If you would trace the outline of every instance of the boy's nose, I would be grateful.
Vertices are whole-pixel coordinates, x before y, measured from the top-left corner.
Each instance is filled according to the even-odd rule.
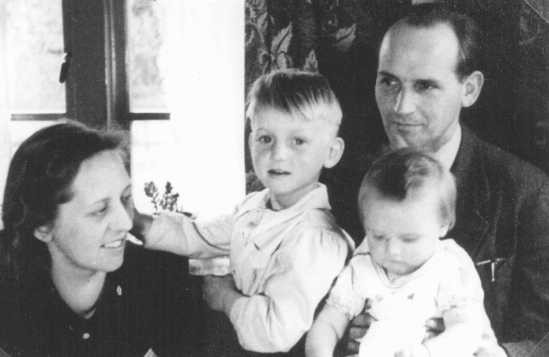
[[[285,144],[281,143],[277,143],[273,145],[272,152],[272,158],[275,160],[281,160],[286,158],[288,153],[288,149]]]

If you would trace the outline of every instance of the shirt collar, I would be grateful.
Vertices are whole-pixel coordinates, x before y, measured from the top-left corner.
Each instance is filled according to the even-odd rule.
[[[327,189],[325,185],[320,183],[317,183],[314,188],[293,205],[285,209],[278,211],[272,211],[287,215],[285,214],[291,215],[295,213],[301,212],[306,209],[323,209],[330,210],[331,208],[329,203]],[[240,215],[252,210],[263,209],[269,209],[267,205],[269,201],[270,195],[269,189],[265,189],[261,191],[251,195],[245,200],[237,210],[237,215]]]
[[[433,155],[445,168],[450,169],[455,161],[459,148],[462,136],[462,132],[461,125],[458,125],[452,136],[448,142],[446,143],[435,153]]]

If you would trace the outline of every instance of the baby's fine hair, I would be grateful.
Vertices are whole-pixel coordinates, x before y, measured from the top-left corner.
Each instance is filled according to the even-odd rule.
[[[454,176],[435,159],[426,153],[416,149],[404,148],[389,152],[375,161],[363,178],[359,193],[358,204],[361,216],[364,208],[364,203],[370,190],[374,188],[376,193],[386,198],[398,201],[402,201],[409,197],[411,192],[417,192],[425,189],[434,190],[438,193],[440,201],[439,206],[441,217],[451,230],[455,223],[456,187]]]
[[[276,71],[260,76],[253,84],[248,94],[248,101],[246,117],[253,121],[258,113],[263,110],[272,109],[286,113],[293,117],[299,117],[307,120],[322,119],[332,123],[338,127],[341,123],[342,113],[339,103],[326,78],[321,74],[291,69]]]

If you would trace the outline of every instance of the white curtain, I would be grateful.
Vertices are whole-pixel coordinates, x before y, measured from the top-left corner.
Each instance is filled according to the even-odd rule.
[[[10,118],[8,106],[6,63],[5,55],[7,49],[6,42],[6,21],[7,17],[5,3],[1,2],[0,5],[0,214],[1,212],[1,207],[8,164],[11,156],[11,145],[8,126]],[[0,220],[0,228],[2,228],[2,223]]]
[[[167,4],[166,41],[161,63],[167,82],[168,102],[170,114],[171,136],[166,142],[172,142],[169,162],[172,181],[180,194],[183,207],[204,219],[230,211],[245,195],[244,152],[244,0],[169,0]]]

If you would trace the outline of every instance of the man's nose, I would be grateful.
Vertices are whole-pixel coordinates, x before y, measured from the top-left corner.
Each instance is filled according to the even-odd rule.
[[[405,89],[399,91],[396,97],[394,108],[395,112],[402,114],[409,114],[415,112],[415,101],[416,99],[414,93]]]

